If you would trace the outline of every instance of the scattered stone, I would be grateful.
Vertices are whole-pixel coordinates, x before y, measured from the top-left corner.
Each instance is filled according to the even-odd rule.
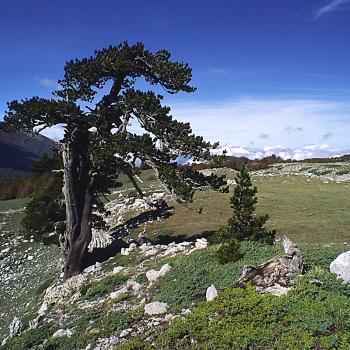
[[[128,336],[132,331],[133,329],[131,328],[129,328],[124,330],[120,333],[119,337],[123,338]]]
[[[346,283],[350,283],[350,250],[339,255],[336,259],[331,262],[330,267],[330,273],[334,273]]]
[[[172,268],[171,265],[167,264],[164,264],[159,271],[155,270],[152,269],[146,272],[146,276],[149,281],[149,282],[153,283],[154,282],[160,277],[162,277]]]
[[[262,293],[267,293],[271,294],[275,296],[281,296],[287,294],[288,292],[291,288],[280,286],[282,285],[276,284],[274,285],[261,290]]]
[[[203,249],[207,248],[208,244],[207,240],[204,238],[199,238],[201,239],[197,239],[195,243],[195,247],[198,249]]]
[[[215,299],[218,295],[217,291],[214,285],[211,285],[211,286],[207,288],[206,293],[206,299],[207,301],[211,301]]]
[[[9,337],[12,338],[16,337],[16,336],[20,335],[23,327],[21,320],[17,317],[14,317],[14,318],[10,325],[9,330]]]
[[[130,253],[130,252],[129,248],[121,248],[121,250],[120,254],[124,256],[128,256]]]
[[[48,304],[45,302],[43,302],[43,303],[38,311],[38,315],[41,316],[45,315],[48,309]]]
[[[121,271],[125,269],[126,268],[122,266],[118,266],[113,268],[113,272],[111,273],[116,274],[117,274],[121,272]]]
[[[52,336],[54,338],[61,337],[65,336],[70,337],[72,336],[74,332],[72,330],[68,329],[60,329],[56,331]]]
[[[167,312],[167,305],[168,304],[156,301],[146,304],[145,304],[144,308],[145,314],[150,315],[154,315],[163,314]]]
[[[83,286],[87,279],[82,273],[69,279],[61,284],[52,286],[47,289],[44,298],[44,300],[48,305],[53,304],[61,304],[67,302],[67,299],[75,293],[79,291],[79,289]]]
[[[32,261],[34,257],[31,255],[30,254],[27,258],[27,260],[31,261],[31,259]]]
[[[142,285],[135,281],[131,280],[127,282],[126,287],[128,290],[131,289],[132,289],[134,293],[138,293],[142,288]]]
[[[119,297],[122,294],[127,292],[127,288],[126,287],[122,287],[122,288],[116,291],[110,293],[110,297],[111,299],[115,299]]]

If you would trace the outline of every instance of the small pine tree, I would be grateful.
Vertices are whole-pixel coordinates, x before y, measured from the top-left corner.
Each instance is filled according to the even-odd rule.
[[[220,264],[225,264],[229,262],[233,262],[237,261],[242,258],[243,255],[240,250],[241,245],[240,242],[235,239],[231,238],[221,243],[216,251],[216,256]]]
[[[250,240],[248,241],[259,241],[267,244],[271,244],[273,243],[276,231],[275,230],[269,231],[264,227],[268,219],[268,215],[258,216],[255,215],[255,208],[257,201],[257,188],[253,186],[246,165],[242,165],[235,179],[237,184],[234,189],[233,195],[230,201],[233,212],[233,216],[228,220],[226,229],[222,230],[222,235],[224,240],[231,239],[235,239],[238,241]]]

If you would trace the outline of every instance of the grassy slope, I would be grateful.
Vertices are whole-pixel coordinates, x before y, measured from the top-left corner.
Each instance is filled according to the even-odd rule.
[[[93,344],[101,337],[118,336],[123,329],[132,327],[136,332],[145,317],[139,300],[129,293],[116,300],[103,299],[113,290],[117,290],[130,276],[135,276],[138,270],[137,266],[142,261],[146,269],[157,268],[169,262],[173,268],[151,288],[147,288],[147,281],[142,274],[137,279],[147,291],[147,301],[161,301],[169,303],[168,313],[178,314],[183,307],[192,309],[192,313],[169,325],[165,321],[158,327],[150,327],[145,331],[140,330],[137,337],[115,348],[122,350],[151,350],[195,349],[199,350],[220,349],[224,350],[235,349],[349,349],[340,345],[350,339],[350,324],[348,320],[350,288],[336,281],[335,276],[327,272],[328,264],[346,247],[319,247],[301,246],[301,250],[305,257],[305,263],[309,273],[297,282],[292,292],[283,297],[273,297],[259,294],[252,289],[244,290],[233,288],[235,282],[240,275],[244,265],[261,263],[281,250],[280,246],[263,246],[252,243],[243,243],[244,256],[241,261],[219,265],[214,256],[215,246],[188,255],[152,260],[136,252],[127,257],[119,255],[101,265],[106,272],[119,265],[126,266],[127,270],[120,275],[108,276],[98,281],[90,281],[81,291],[83,295],[72,305],[52,307],[49,316],[53,322],[43,322],[37,330],[27,332],[7,344],[3,349],[12,350],[29,348],[47,341],[43,348],[47,350],[59,350],[83,349],[89,344]],[[220,296],[213,302],[205,302],[205,290],[213,282],[217,288]],[[52,338],[52,334],[59,328],[74,328],[75,332],[72,337]],[[320,287],[308,282],[313,279],[317,279],[322,282]],[[95,307],[83,308],[83,302],[95,303]],[[64,324],[58,321],[62,311],[65,315]],[[124,310],[125,303],[136,307]]]

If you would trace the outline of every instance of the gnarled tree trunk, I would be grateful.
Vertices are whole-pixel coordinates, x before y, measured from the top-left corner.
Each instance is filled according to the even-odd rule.
[[[88,144],[89,142],[88,131],[76,126],[65,141],[63,149],[64,175],[64,188],[63,188],[66,204],[66,245],[67,250],[64,271],[64,280],[81,273],[85,266],[88,247],[92,236],[91,230],[92,222],[92,199],[93,193],[92,189],[93,183],[93,177],[91,173],[91,162],[89,157]]]

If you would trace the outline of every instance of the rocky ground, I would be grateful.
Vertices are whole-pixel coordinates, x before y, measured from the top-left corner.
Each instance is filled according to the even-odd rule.
[[[59,263],[60,252],[55,246],[47,246],[34,242],[33,237],[29,238],[25,238],[21,235],[15,235],[11,230],[5,229],[12,226],[9,223],[12,219],[14,215],[23,212],[24,208],[22,208],[0,211],[0,218],[1,245],[0,256],[0,278],[1,282],[0,303],[0,317],[2,321],[0,324],[0,337],[7,333],[10,322],[15,315],[23,315],[23,308],[29,309],[35,302],[35,294],[37,289],[53,272],[57,271],[57,267]],[[45,269],[41,268],[45,265]]]
[[[266,169],[253,172],[253,176],[259,177],[262,176],[302,176],[310,178],[318,178],[324,181],[330,181],[345,182],[350,181],[350,163],[342,162],[340,163],[288,163],[274,164],[270,166]]]

